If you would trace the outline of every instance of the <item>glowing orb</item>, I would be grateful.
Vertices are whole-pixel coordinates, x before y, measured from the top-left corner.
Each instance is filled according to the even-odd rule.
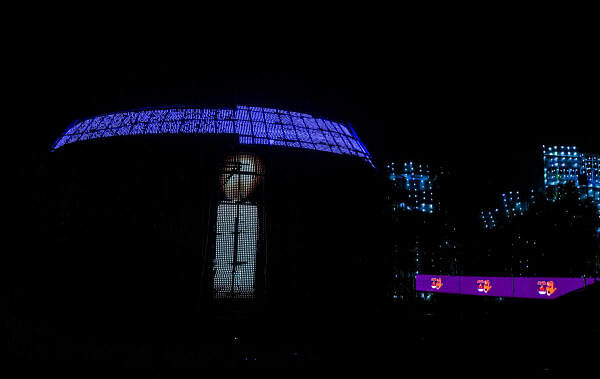
[[[262,178],[263,170],[263,165],[259,158],[253,154],[245,153],[239,153],[229,156],[224,162],[224,167],[219,180],[221,185],[221,189],[228,200],[241,201],[249,197],[259,184]]]

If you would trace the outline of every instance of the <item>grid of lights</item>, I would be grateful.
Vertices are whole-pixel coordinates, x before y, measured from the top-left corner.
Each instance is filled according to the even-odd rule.
[[[578,189],[582,199],[588,198],[597,206],[600,213],[600,155],[578,152],[577,146],[544,146],[543,152],[544,158],[544,185],[547,190],[558,186],[573,182]]]
[[[508,218],[523,214],[529,207],[535,203],[535,192],[532,188],[529,193],[529,198],[526,200],[522,200],[521,196],[518,190],[516,191],[510,191],[507,193],[502,193],[502,204],[505,215]]]
[[[256,257],[258,238],[258,206],[250,204],[246,204],[236,201],[223,201],[218,205],[217,214],[216,248],[214,266],[214,296],[218,299],[250,299],[254,298],[255,288]]]
[[[576,147],[574,146],[551,146],[549,147],[544,147],[544,183],[546,187],[562,184],[572,181],[577,185],[580,168],[581,159]]]
[[[600,155],[590,154],[583,154],[582,170],[582,174],[585,175],[587,183],[580,184],[580,188],[584,197],[592,200],[600,209]]]
[[[480,212],[480,218],[484,229],[489,230],[495,229],[497,225],[497,215],[498,209],[493,210],[483,209]]]
[[[219,180],[224,199],[218,203],[217,210],[215,250],[213,285],[215,299],[253,299],[256,291],[255,280],[260,227],[259,222],[259,200],[254,200],[251,196],[262,180],[264,173],[264,169],[261,161],[257,156],[247,153],[235,153],[226,159],[221,169]]]
[[[523,215],[528,210],[530,206],[534,205],[536,200],[536,193],[534,189],[530,189],[526,199],[523,198],[518,190],[506,192],[500,195],[500,206],[502,210],[500,208],[488,209],[480,209],[480,219],[483,229],[488,230],[492,230],[496,228],[499,219],[507,220],[519,215]]]
[[[389,178],[395,185],[408,192],[408,199],[394,205],[394,210],[399,209],[410,211],[416,211],[426,213],[434,213],[433,184],[431,171],[427,165],[415,164],[411,161],[404,162],[397,168],[394,161],[386,166],[388,170]]]
[[[204,109],[182,108],[137,110],[103,115],[76,122],[69,127],[66,131],[52,146],[53,151],[65,145],[79,141],[120,136],[163,134],[233,134],[239,136],[239,144],[252,145],[275,145],[303,149],[323,151],[360,157],[372,165],[371,156],[352,128],[342,124],[300,113],[259,107],[238,106],[234,109]]]
[[[520,198],[519,191],[511,191],[507,193],[502,193],[501,195],[503,199],[503,207],[506,217],[510,217],[518,215],[523,213],[523,204]]]

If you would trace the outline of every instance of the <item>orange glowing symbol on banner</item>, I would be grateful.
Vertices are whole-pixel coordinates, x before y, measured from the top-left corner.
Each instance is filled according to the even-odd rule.
[[[554,286],[554,282],[552,281],[539,281],[537,282],[538,290],[538,294],[543,295],[551,296],[557,289],[558,288]]]
[[[488,291],[492,288],[491,281],[489,280],[477,280],[477,291],[480,292],[488,293]]]
[[[442,277],[436,278],[435,277],[430,280],[432,281],[431,288],[438,290],[443,286],[442,281]]]

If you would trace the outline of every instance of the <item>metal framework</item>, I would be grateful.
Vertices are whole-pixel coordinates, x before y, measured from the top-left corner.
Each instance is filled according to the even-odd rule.
[[[164,134],[233,134],[238,136],[240,145],[273,145],[312,150],[323,151],[360,157],[372,165],[371,156],[352,128],[342,124],[300,113],[261,107],[238,106],[234,109],[206,109],[184,108],[152,109],[138,110],[101,115],[73,123],[54,144],[51,149],[53,151],[65,145],[79,141],[122,136]]]

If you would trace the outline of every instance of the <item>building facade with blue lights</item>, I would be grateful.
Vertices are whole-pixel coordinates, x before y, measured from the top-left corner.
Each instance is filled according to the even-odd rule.
[[[397,192],[398,199],[392,206],[395,211],[403,211],[427,213],[433,214],[439,207],[437,195],[434,195],[434,184],[436,177],[433,175],[429,165],[410,161],[404,162],[391,162],[386,165],[387,175],[393,186],[395,192]]]
[[[505,192],[500,194],[496,208],[485,208],[480,210],[480,219],[481,225],[484,230],[494,230],[499,224],[509,222],[514,217],[523,215],[529,208],[535,204],[536,200],[536,193],[535,189],[529,189],[525,195],[518,190]]]
[[[553,201],[561,197],[561,188],[569,183],[573,183],[578,190],[582,199],[590,199],[598,208],[600,213],[600,155],[596,154],[581,152],[576,146],[558,145],[553,146],[543,146],[544,176],[544,186],[547,198]]]
[[[428,163],[409,161],[392,161],[385,164],[385,174],[387,181],[387,207],[392,219],[391,263],[393,271],[391,296],[394,301],[401,301],[407,299],[407,288],[417,274],[425,272],[458,272],[458,247],[455,225],[448,216],[448,211],[443,205],[441,194],[449,175],[445,167],[440,166],[433,169]]]
[[[581,152],[577,146],[556,145],[558,146],[543,146],[543,168],[544,190],[539,192],[533,189],[522,192],[515,190],[501,193],[494,207],[481,209],[479,213],[480,225],[483,233],[479,234],[477,251],[473,253],[473,261],[480,259],[476,266],[489,266],[490,272],[505,273],[522,276],[543,272],[561,275],[587,275],[598,271],[598,237],[600,233],[595,212],[600,213],[600,202],[598,196],[598,155]],[[567,258],[564,254],[572,250]],[[537,201],[541,202],[535,207]]]
[[[553,201],[560,199],[564,188],[569,183],[574,184],[578,191],[581,199],[588,199],[600,209],[600,188],[599,169],[600,155],[581,152],[576,146],[564,145],[543,146],[543,164],[544,192],[547,199]],[[517,190],[500,193],[500,200],[496,207],[481,209],[479,217],[481,225],[484,230],[493,230],[502,222],[508,222],[512,217],[523,214],[536,202],[536,193],[535,189],[531,189],[524,195]]]
[[[530,189],[528,194],[524,196],[517,190],[501,194],[502,200],[502,207],[504,214],[506,218],[511,218],[518,215],[523,215],[531,205],[535,204],[535,189]]]
[[[480,209],[480,219],[481,225],[484,230],[493,230],[497,227],[499,220],[498,221],[499,213],[499,208],[493,209]]]

